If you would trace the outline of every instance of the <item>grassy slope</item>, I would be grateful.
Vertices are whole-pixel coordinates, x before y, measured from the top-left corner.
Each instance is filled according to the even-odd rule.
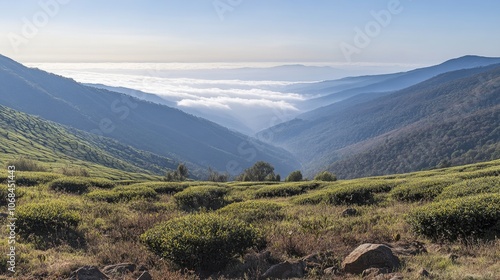
[[[87,133],[73,129],[13,110],[0,105],[0,162],[2,166],[9,160],[23,156],[39,161],[54,171],[66,165],[80,166],[89,170],[92,176],[111,176],[115,178],[130,177],[130,173],[136,173],[132,177],[153,178],[155,173],[160,175],[168,168],[175,168],[175,164],[171,160],[121,144],[111,139],[103,138]]]
[[[458,242],[437,243],[413,233],[405,218],[411,210],[439,199],[439,193],[464,182],[497,182],[500,174],[500,160],[477,164],[422,172],[330,182],[266,183],[235,182],[216,184],[228,188],[228,199],[232,201],[260,201],[275,202],[282,206],[282,214],[266,217],[266,213],[261,213],[262,217],[252,223],[264,233],[268,242],[267,249],[277,261],[294,260],[311,253],[333,250],[333,255],[323,265],[328,266],[339,264],[347,254],[359,245],[366,242],[400,244],[408,244],[415,241],[422,242],[429,253],[402,257],[404,265],[399,272],[407,279],[419,279],[418,270],[425,267],[437,279],[493,279],[500,274],[499,256],[500,244],[499,239],[473,241],[468,243]],[[17,280],[33,276],[46,278],[67,277],[69,272],[82,265],[94,264],[101,267],[108,264],[130,262],[147,265],[155,279],[194,279],[188,275],[180,275],[172,265],[151,253],[139,240],[139,236],[157,223],[188,214],[179,209],[171,193],[163,193],[168,189],[180,190],[191,185],[216,185],[209,182],[192,182],[188,183],[158,183],[149,185],[158,192],[157,197],[149,200],[139,198],[123,203],[110,203],[90,199],[85,195],[75,195],[56,193],[43,184],[33,187],[20,187],[18,191],[24,194],[18,201],[20,206],[43,201],[72,201],[71,207],[79,211],[82,221],[77,230],[85,237],[86,246],[73,249],[67,246],[57,246],[48,250],[33,249],[32,245],[22,240],[17,249],[21,255]],[[331,194],[346,188],[367,188],[374,194],[370,204],[350,205],[360,213],[352,217],[342,217],[341,213],[348,205],[335,205],[320,203],[303,204],[298,202]],[[422,189],[427,196],[423,201],[402,201],[395,199],[394,192],[409,185],[416,191]],[[242,276],[243,266],[237,262],[225,272],[228,277]],[[318,279],[324,266],[309,272],[310,279]],[[98,190],[101,195],[122,192],[124,187],[109,191]],[[332,279],[360,279],[354,276],[340,275]],[[263,272],[256,269],[249,272],[249,277],[256,277]],[[243,214],[233,209],[229,214],[236,218]],[[449,253],[459,256],[456,260],[449,259]],[[134,189],[150,188],[144,183]],[[494,192],[500,186],[489,186]],[[429,184],[429,182],[443,182],[440,184]],[[6,246],[1,245],[1,250],[5,250]],[[250,215],[253,219],[259,215]]]

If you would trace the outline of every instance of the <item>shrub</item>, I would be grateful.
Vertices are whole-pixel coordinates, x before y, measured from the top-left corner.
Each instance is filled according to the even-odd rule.
[[[85,169],[81,167],[77,167],[65,166],[60,169],[60,171],[63,175],[67,176],[82,177],[90,177],[90,173]]]
[[[455,240],[460,238],[477,237],[481,237],[490,232],[497,235],[500,233],[500,194],[481,194],[481,195],[452,199],[435,202],[415,209],[408,215],[407,220],[411,226],[414,232],[426,236],[435,240]]]
[[[231,204],[221,209],[217,210],[217,213],[225,216],[231,219],[239,219],[244,221],[248,223],[252,223],[260,221],[271,220],[281,220],[284,216],[281,205],[277,203],[265,201],[245,201]]]
[[[274,172],[274,167],[269,163],[262,161],[257,161],[252,167],[245,169],[243,173],[239,175],[236,179],[238,181],[254,181],[252,182],[261,181],[277,181],[276,176]]]
[[[255,192],[255,198],[259,198],[284,197],[297,195],[303,193],[307,190],[314,189],[320,185],[317,183],[292,183],[290,184],[283,184],[277,185],[265,186],[261,188]]]
[[[322,203],[335,205],[348,204],[370,204],[373,200],[373,193],[368,188],[356,187],[339,187],[334,189],[327,189],[323,190],[313,193],[302,195],[296,198],[294,202],[298,204],[318,204]]]
[[[46,170],[48,169],[41,165],[37,162],[31,159],[22,156],[15,159],[11,160],[6,163],[6,166],[15,166],[17,172],[18,171],[28,171],[41,172],[48,171]]]
[[[302,180],[303,178],[301,171],[297,170],[292,172],[286,177],[285,181],[288,182],[297,182]]]
[[[49,183],[49,189],[56,191],[60,191],[69,193],[80,194],[88,192],[88,190],[91,185],[88,180],[85,180],[80,178],[70,177],[65,177],[67,178],[63,178],[57,179]]]
[[[178,192],[182,191],[188,187],[189,185],[185,183],[179,182],[144,182],[146,183],[141,183],[130,185],[131,186],[140,186],[147,187],[152,189],[156,192],[160,194],[174,194]]]
[[[142,241],[156,254],[184,268],[193,269],[199,272],[213,272],[221,270],[227,265],[234,255],[244,253],[247,249],[260,244],[261,239],[259,233],[251,226],[241,221],[232,219],[212,213],[207,213],[203,214],[190,215],[174,219],[161,224],[149,230],[141,236]]]
[[[440,200],[474,195],[484,193],[500,193],[500,177],[487,177],[483,178],[478,178],[464,181],[457,183],[445,188],[441,194],[436,198]]]
[[[64,177],[62,175],[53,173],[45,172],[18,172],[20,173],[16,173],[16,184],[20,186],[24,186],[29,187],[50,182],[56,179]]]
[[[314,177],[314,180],[323,181],[335,181],[337,180],[336,175],[328,171],[324,171],[319,173]]]
[[[228,191],[225,187],[209,186],[194,186],[186,189],[174,195],[175,201],[180,208],[186,211],[194,211],[199,210],[203,208],[205,209],[214,210],[223,207],[226,203],[225,196]]]
[[[142,186],[132,185],[127,186],[123,186],[117,187],[111,190],[96,190],[91,192],[86,195],[86,197],[94,201],[105,201],[109,203],[125,202],[136,199],[153,199],[157,197],[157,193],[152,189],[148,187]]]
[[[83,178],[83,179],[88,181],[91,187],[93,187],[105,189],[111,189],[115,187],[116,185],[117,184],[113,181],[103,178]]]
[[[60,202],[47,202],[45,203],[35,203],[22,205],[18,207],[16,212],[17,218],[18,233],[23,238],[30,241],[34,241],[38,247],[45,247],[49,243],[57,243],[62,240],[72,242],[71,238],[74,234],[81,219],[78,213],[70,209],[67,204]]]
[[[447,187],[456,182],[456,179],[447,177],[445,178],[429,178],[422,180],[415,179],[415,181],[404,184],[395,188],[391,192],[391,197],[399,201],[409,201],[432,200],[441,193],[445,187]]]
[[[9,189],[8,184],[1,184],[0,187],[0,206],[7,206],[9,203],[8,198],[9,200],[8,194],[9,196]],[[16,201],[24,195],[24,190],[16,187],[16,188],[14,191],[15,197],[14,197]]]

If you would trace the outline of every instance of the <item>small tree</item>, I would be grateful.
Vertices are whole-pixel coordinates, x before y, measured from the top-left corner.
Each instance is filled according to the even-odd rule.
[[[172,170],[167,171],[166,176],[166,180],[169,181],[185,181],[188,176],[188,169],[186,165],[182,163],[178,165],[177,170],[174,171]]]
[[[210,167],[208,169],[209,176],[208,174],[208,181],[217,182],[227,182],[229,178],[229,174],[227,173],[220,173]]]
[[[270,164],[266,162],[262,161],[260,161],[255,163],[252,167],[246,169],[243,173],[239,175],[237,179],[243,181],[264,181],[268,180],[270,181],[274,181],[276,180],[274,172],[274,167]]]
[[[290,173],[285,180],[287,182],[297,182],[302,180],[303,178],[303,176],[300,170],[297,170]]]
[[[324,171],[319,173],[314,177],[314,180],[323,181],[336,181],[337,179],[336,175],[328,171]]]

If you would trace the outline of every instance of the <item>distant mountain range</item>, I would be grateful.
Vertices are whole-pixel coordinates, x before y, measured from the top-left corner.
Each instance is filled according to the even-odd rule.
[[[25,113],[39,116],[45,119],[81,130],[112,138],[124,144],[179,162],[186,162],[200,174],[209,167],[235,174],[259,160],[270,162],[275,166],[278,173],[285,174],[301,166],[289,152],[235,132],[209,121],[185,113],[177,109],[133,98],[127,95],[83,85],[72,80],[36,69],[28,68],[8,58],[0,56],[0,104]]]
[[[396,91],[376,92],[383,89],[393,89],[396,87],[366,87],[367,92],[358,94],[336,103],[306,113],[291,121],[280,124],[260,133],[264,135],[272,135],[272,143],[283,147],[293,152],[302,162],[309,174],[327,168],[344,178],[413,171],[449,165],[468,163],[500,157],[500,119],[498,113],[500,109],[500,68],[499,59],[467,56],[459,59],[452,60],[439,66],[426,68],[430,73],[420,70],[411,71],[404,75],[396,75],[375,85],[405,84],[400,80],[407,81],[416,72],[420,78],[429,76],[439,69],[470,68],[470,69],[447,72],[412,86]],[[485,67],[475,67],[490,64]],[[419,80],[412,78],[412,82]]]

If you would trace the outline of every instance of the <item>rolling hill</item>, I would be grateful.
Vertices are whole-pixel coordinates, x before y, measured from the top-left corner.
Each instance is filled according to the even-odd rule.
[[[167,169],[173,169],[177,168],[177,163],[170,159],[124,145],[114,140],[78,130],[13,110],[13,109],[0,105],[0,148],[1,154],[0,161],[4,162],[20,157],[26,157],[44,163],[52,168],[56,168],[67,165],[84,167],[94,174],[115,174],[117,170],[121,170],[120,174],[127,172],[154,175],[163,175]]]
[[[358,96],[309,113],[312,117],[308,119],[296,119],[290,122],[281,124],[263,132],[273,136],[273,143],[294,152],[310,173],[317,171],[328,166],[341,177],[354,177],[420,170],[434,167],[440,164],[461,164],[498,158],[498,151],[500,119],[497,114],[500,104],[500,64],[491,66],[455,71],[442,74],[426,81],[399,91],[377,95],[367,95],[369,102]]]
[[[235,132],[216,124],[173,108],[136,99],[124,94],[82,85],[72,80],[36,69],[28,68],[6,57],[0,57],[0,104],[22,112],[39,116],[45,119],[76,128],[88,132],[112,138],[127,145],[178,161],[188,162],[195,169],[204,170],[209,166],[221,171],[228,171],[233,175],[250,166],[256,161],[261,160],[272,163],[279,173],[286,174],[300,166],[290,153]]]

